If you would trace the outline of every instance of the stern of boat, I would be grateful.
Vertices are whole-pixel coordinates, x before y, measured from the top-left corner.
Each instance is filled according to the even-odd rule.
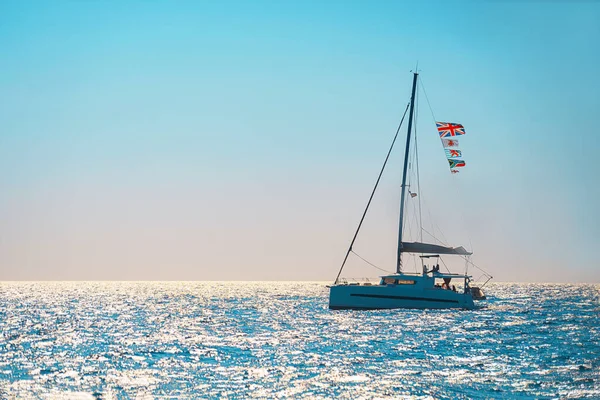
[[[481,288],[477,287],[471,287],[470,290],[472,296],[474,300],[486,300],[486,296]]]

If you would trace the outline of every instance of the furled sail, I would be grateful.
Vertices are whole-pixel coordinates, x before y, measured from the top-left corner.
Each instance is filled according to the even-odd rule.
[[[439,245],[426,243],[414,242],[402,242],[402,252],[415,253],[443,254],[466,255],[471,255],[472,253],[468,251],[462,246],[458,247],[447,247]]]

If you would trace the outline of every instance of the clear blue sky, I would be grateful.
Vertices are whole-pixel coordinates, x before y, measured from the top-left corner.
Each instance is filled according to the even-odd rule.
[[[333,279],[409,95],[411,73],[417,60],[436,118],[463,123],[468,130],[463,142],[467,167],[458,177],[449,175],[426,102],[421,102],[419,128],[423,186],[429,190],[429,209],[448,239],[454,230],[471,242],[478,262],[500,280],[549,281],[600,281],[595,252],[600,236],[599,141],[596,126],[600,103],[600,3],[596,2],[309,2],[146,2],[4,1],[0,3],[0,279]],[[393,261],[401,155],[399,150],[393,159],[373,218],[359,244],[369,256],[383,263]]]

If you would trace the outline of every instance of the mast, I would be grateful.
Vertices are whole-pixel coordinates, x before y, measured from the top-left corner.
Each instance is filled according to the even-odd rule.
[[[397,250],[397,265],[396,272],[400,274],[402,263],[401,257],[402,253],[402,240],[403,228],[404,210],[406,183],[410,143],[411,132],[414,112],[414,108],[415,96],[418,73],[414,73],[410,107],[406,146],[402,182],[402,186],[399,223],[398,247]]]

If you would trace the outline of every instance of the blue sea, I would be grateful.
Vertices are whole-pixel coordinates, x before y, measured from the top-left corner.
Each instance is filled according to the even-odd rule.
[[[372,399],[379,398],[458,399],[600,398],[600,285],[540,284],[501,283],[485,286],[489,299],[476,311],[440,310],[332,311],[327,308],[328,290],[322,282],[6,282],[0,285],[0,399],[63,399],[320,398]]]

